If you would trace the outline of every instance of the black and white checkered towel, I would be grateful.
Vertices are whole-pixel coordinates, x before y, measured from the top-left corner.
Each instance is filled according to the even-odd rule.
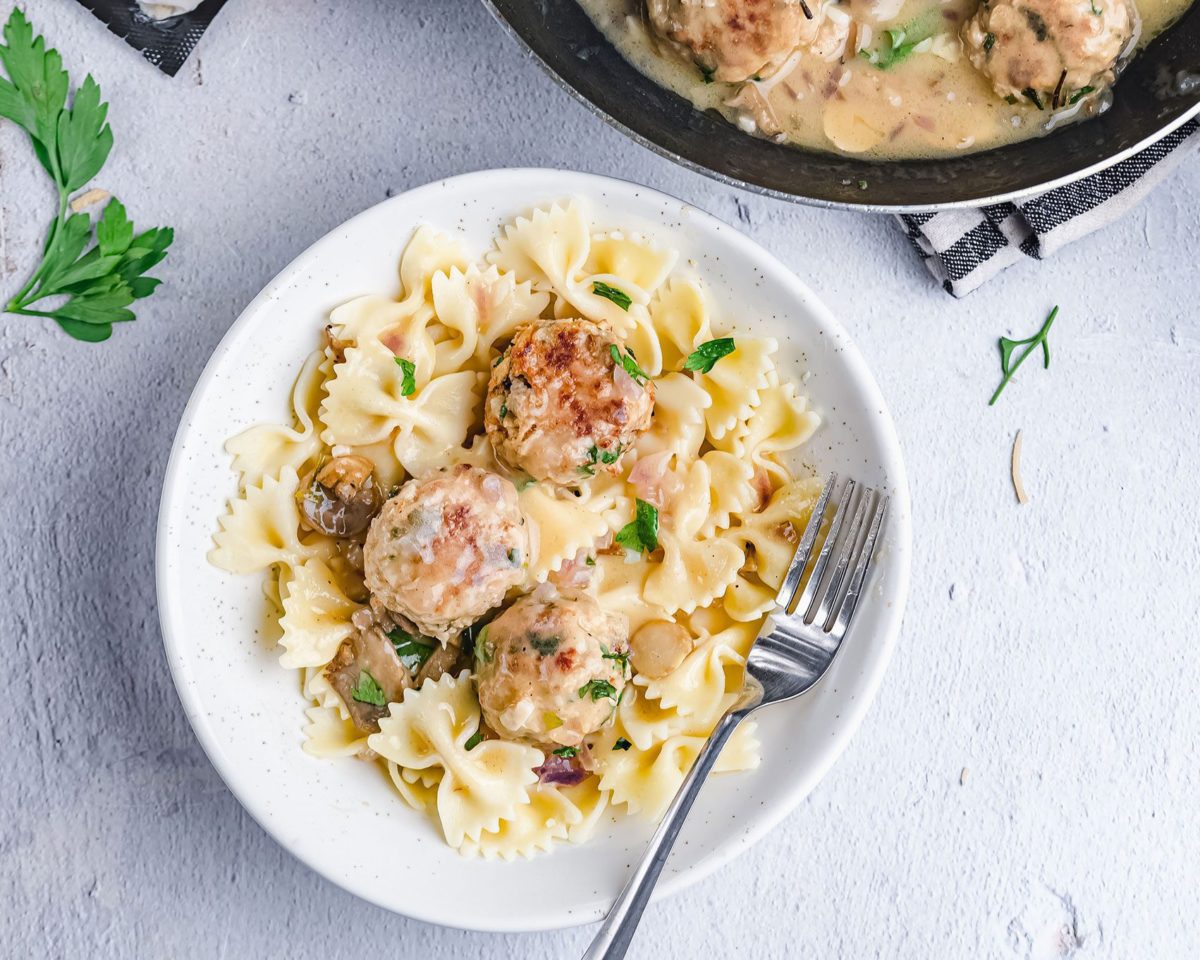
[[[962,297],[1007,267],[1026,257],[1043,259],[1068,244],[1117,219],[1138,202],[1200,145],[1200,120],[1193,119],[1147,149],[1095,175],[1016,203],[1002,203],[980,208],[898,216],[900,223],[935,279],[953,296]]]

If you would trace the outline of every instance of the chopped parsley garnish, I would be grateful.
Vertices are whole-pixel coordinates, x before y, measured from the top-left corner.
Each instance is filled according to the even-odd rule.
[[[542,656],[549,656],[557,651],[561,643],[561,637],[556,635],[547,636],[529,635],[529,641],[534,650]]]
[[[734,352],[736,348],[734,339],[729,337],[715,339],[699,345],[685,360],[684,369],[706,373],[710,372],[720,359]]]
[[[602,654],[602,658],[612,660],[619,665],[623,674],[628,672],[629,662],[629,652],[613,652],[605,645],[601,643]]]
[[[473,749],[477,746],[484,740],[484,736],[482,730],[478,730],[465,742],[464,746],[465,750],[469,751]]]
[[[1025,88],[1022,92],[1024,96],[1032,102],[1036,107],[1040,111],[1044,110],[1044,106],[1038,93],[1032,88]]]
[[[986,53],[991,50],[995,44],[996,40],[996,37],[994,33],[988,32],[985,36],[983,43],[983,49]]]
[[[589,695],[594,702],[603,699],[609,699],[619,704],[619,699],[614,685],[608,681],[600,679],[592,679],[578,690],[579,699],[587,699]]]
[[[508,415],[508,409],[506,403],[502,401],[499,410],[498,415],[499,419],[505,419]]]
[[[616,344],[610,344],[610,354],[615,364],[623,368],[627,374],[639,384],[643,384],[651,377],[638,364],[632,350],[627,350],[624,354]]]
[[[579,751],[577,747],[565,746],[552,751],[553,755],[560,757],[569,759],[577,756]]]
[[[391,642],[401,662],[410,673],[416,674],[428,659],[435,649],[434,643],[426,638],[411,634],[398,627],[390,631],[386,635]]]
[[[388,701],[381,687],[368,671],[362,670],[359,674],[357,681],[351,692],[352,697],[355,701],[381,707],[386,706]]]
[[[1076,91],[1070,98],[1068,102],[1071,105],[1078,103],[1081,99],[1089,94],[1094,92],[1095,88],[1091,86],[1085,86]]]
[[[588,459],[586,464],[578,466],[579,472],[586,476],[595,476],[595,466],[598,462],[608,466],[617,462],[621,455],[624,446],[618,444],[615,450],[608,450],[592,445],[587,452]]]
[[[613,750],[627,751],[631,748],[632,744],[628,739],[622,737],[617,739],[613,745]]]
[[[631,297],[621,290],[600,281],[592,281],[592,294],[609,300],[625,311],[628,311],[632,303]]]
[[[585,561],[586,566],[596,566],[596,561],[594,557],[588,556]]]
[[[519,549],[515,548],[510,548],[507,554],[509,562],[514,566],[521,566],[521,555]]]
[[[412,396],[416,392],[415,371],[415,364],[406,358],[398,357],[393,358],[402,371],[401,394],[406,397]]]
[[[1049,368],[1050,352],[1046,338],[1059,309],[1056,305],[1038,332],[1031,337],[1021,340],[1014,340],[1004,337],[999,338],[1002,369],[1002,381],[989,401],[989,406],[994,405],[1002,392],[1025,359],[1040,346],[1044,357],[1044,368]],[[1022,346],[1026,348],[1014,362],[1012,358],[1016,348]]]
[[[639,498],[636,502],[635,518],[617,533],[615,539],[618,544],[627,549],[637,552],[653,552],[658,546],[659,517],[657,507]]]

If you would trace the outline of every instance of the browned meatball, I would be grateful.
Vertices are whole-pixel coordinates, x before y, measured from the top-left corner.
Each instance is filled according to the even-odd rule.
[[[364,571],[366,585],[380,605],[410,620],[421,633],[447,642],[502,601],[509,589],[521,583],[528,556],[528,536],[512,482],[478,467],[462,464],[404,484],[396,496],[387,501],[370,528],[364,547]]]
[[[521,740],[549,747],[576,746],[612,718],[627,679],[628,623],[623,614],[605,611],[587,594],[573,598],[529,595],[520,599],[488,625],[476,642],[476,682],[480,705],[489,727],[505,739]]]
[[[962,40],[972,63],[988,78],[1000,96],[1021,98],[1051,109],[1073,101],[1082,94],[1105,87],[1114,80],[1116,63],[1133,35],[1137,13],[1128,0],[992,0],[981,5],[975,15],[963,27]]]
[[[647,12],[650,24],[656,33],[684,49],[713,80],[736,82],[768,74],[784,62],[802,42],[811,42],[816,36],[814,13],[819,6],[816,0],[810,0],[807,15],[801,0],[647,0]]]
[[[607,326],[580,318],[537,322],[519,330],[498,365],[492,370],[485,406],[485,425],[495,453],[505,463],[539,480],[549,480],[568,485],[577,484],[602,470],[617,471],[622,457],[640,433],[649,427],[654,403],[654,384],[640,375],[627,373],[625,363],[633,363]]]

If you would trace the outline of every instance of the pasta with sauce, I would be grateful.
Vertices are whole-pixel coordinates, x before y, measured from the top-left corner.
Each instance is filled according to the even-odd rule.
[[[219,522],[209,560],[232,573],[263,572],[277,623],[281,665],[302,673],[304,750],[315,756],[381,763],[404,803],[431,816],[448,844],[466,854],[513,859],[586,839],[604,817],[621,812],[659,818],[713,726],[740,691],[744,664],[818,489],[813,480],[792,478],[787,462],[820,425],[818,416],[774,362],[774,340],[726,336],[699,277],[676,269],[677,255],[644,236],[594,229],[582,203],[567,200],[514,219],[480,263],[470,263],[460,240],[425,226],[416,230],[402,257],[398,292],[359,298],[332,311],[322,345],[302,366],[292,397],[292,425],[255,425],[227,442],[240,490]],[[744,724],[722,755],[717,770],[747,770],[759,763],[753,724]]]

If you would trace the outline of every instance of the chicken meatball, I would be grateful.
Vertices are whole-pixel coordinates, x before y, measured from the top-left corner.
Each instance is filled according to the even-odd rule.
[[[537,594],[523,597],[488,625],[487,630],[476,642],[476,684],[481,709],[488,726],[505,739],[521,740],[548,748],[576,747],[613,717],[628,675],[628,620],[623,614],[605,612],[590,596],[538,598]]]
[[[768,74],[782,64],[800,44],[814,42],[819,32],[817,0],[653,0],[647,0],[647,12],[650,25],[657,34],[680,47],[683,53],[695,60],[708,77],[720,81],[737,82]]]
[[[1041,107],[1057,108],[1091,91],[1105,87],[1114,80],[1116,63],[1135,32],[1136,11],[1127,0],[993,0],[983,3],[963,28],[963,42],[972,63],[988,78],[1000,97],[1025,98]]]
[[[549,480],[568,485],[577,484],[601,470],[618,471],[621,458],[642,431],[649,427],[654,404],[654,385],[639,372],[634,358],[619,346],[613,333],[604,325],[580,318],[538,322],[520,329],[491,374],[485,406],[485,427],[496,455],[513,469],[523,470],[537,480]]]
[[[448,642],[477,619],[502,602],[507,591],[521,582],[528,553],[528,536],[513,484],[502,476],[463,463],[405,483],[395,497],[387,501],[369,529],[364,547],[364,576],[367,587],[382,606],[410,620],[421,633]]]

